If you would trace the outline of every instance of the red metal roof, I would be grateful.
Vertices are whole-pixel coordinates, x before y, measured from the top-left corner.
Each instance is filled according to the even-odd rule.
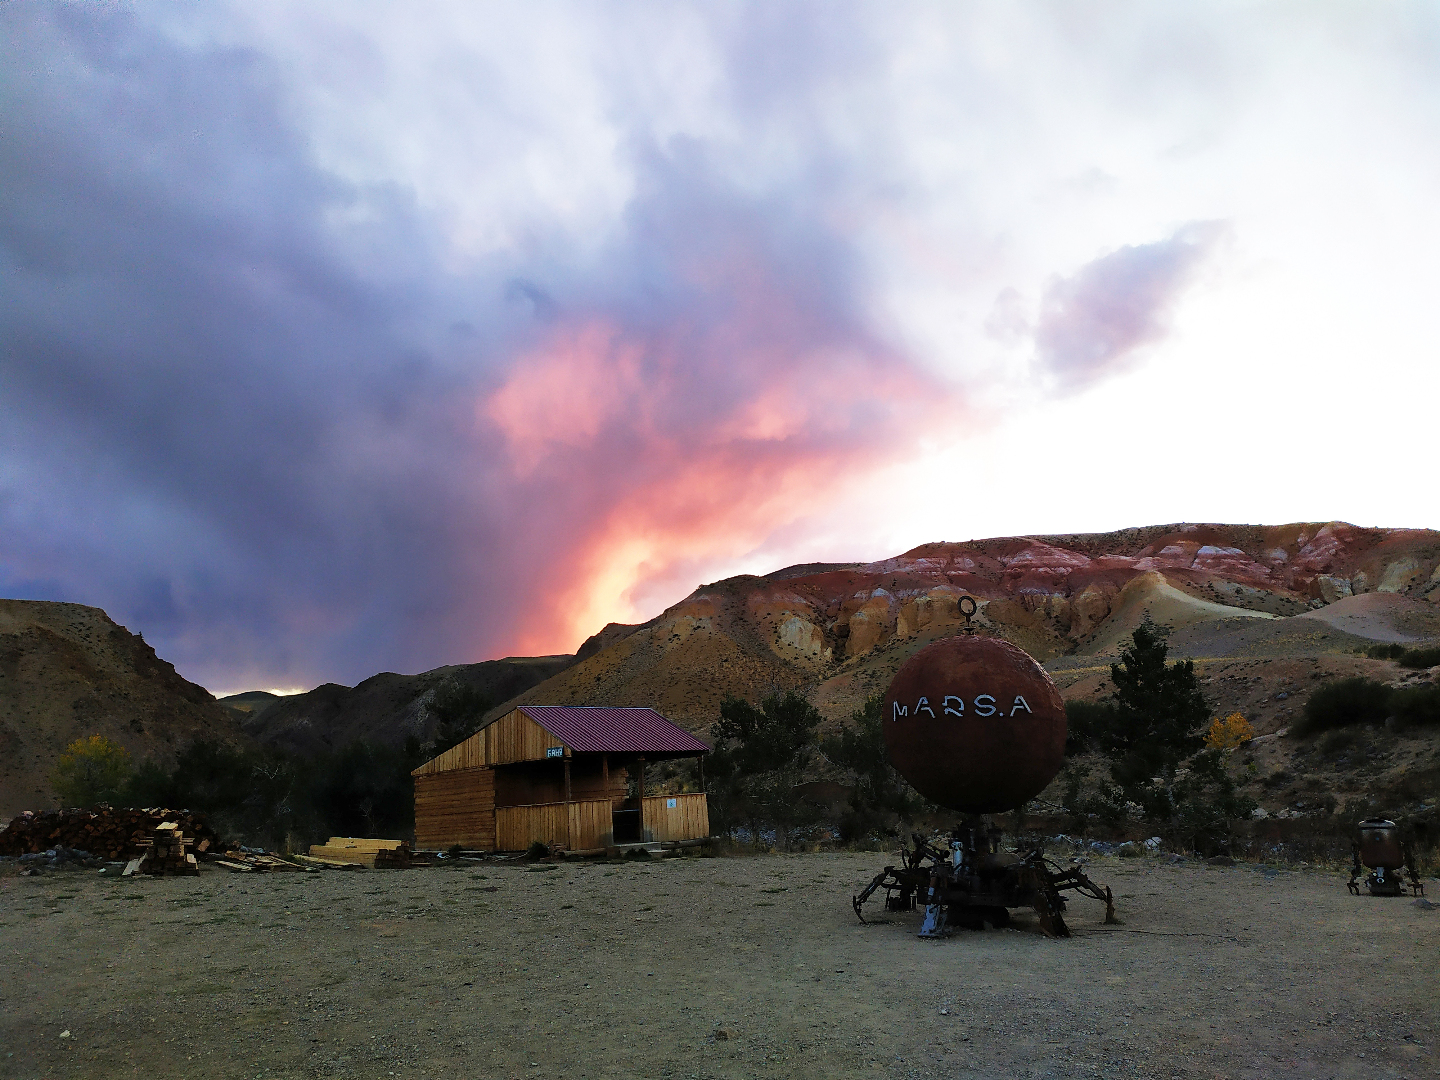
[[[651,708],[633,708],[546,706],[525,705],[518,708],[573,751],[688,756],[709,752],[709,746]]]

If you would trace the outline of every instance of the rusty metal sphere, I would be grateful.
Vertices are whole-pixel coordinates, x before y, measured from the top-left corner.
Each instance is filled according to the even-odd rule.
[[[999,638],[963,635],[936,642],[920,650],[899,669],[885,696],[883,727],[891,763],[919,793],[937,804],[964,813],[999,813],[1017,808],[1041,792],[1062,766],[1067,728],[1063,700],[1047,673],[1023,650]]]
[[[1401,847],[1398,824],[1388,819],[1367,819],[1359,823],[1361,859],[1365,866],[1371,869],[1400,870],[1406,863]]]

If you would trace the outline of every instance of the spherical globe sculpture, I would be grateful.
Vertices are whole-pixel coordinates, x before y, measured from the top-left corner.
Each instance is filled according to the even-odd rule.
[[[939,805],[966,814],[1001,813],[1015,809],[1039,794],[1058,772],[1063,762],[1067,726],[1063,700],[1047,673],[1024,651],[1002,639],[966,634],[933,643],[913,655],[897,673],[885,696],[883,726],[891,763],[919,793]]]

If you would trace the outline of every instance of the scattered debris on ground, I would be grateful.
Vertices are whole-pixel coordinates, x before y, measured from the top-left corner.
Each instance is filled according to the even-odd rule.
[[[234,850],[228,850],[219,855],[211,855],[207,861],[233,872],[305,872],[314,868],[301,865],[269,852],[247,848],[241,848]]]

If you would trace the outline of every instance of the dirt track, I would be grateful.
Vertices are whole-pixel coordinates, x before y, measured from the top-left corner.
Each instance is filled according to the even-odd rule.
[[[919,942],[912,914],[861,927],[851,914],[848,897],[888,860],[876,854],[821,854],[558,867],[236,876],[209,870],[199,878],[135,881],[76,871],[0,879],[0,1073],[7,1077],[869,1077],[1433,1077],[1440,1073],[1436,959],[1440,914],[1404,900],[1349,897],[1341,875],[1107,859],[1092,863],[1091,876],[1114,887],[1124,927],[1102,927],[1100,905],[1082,899],[1071,906],[1072,940],[1045,940],[1027,919],[1018,928]]]

